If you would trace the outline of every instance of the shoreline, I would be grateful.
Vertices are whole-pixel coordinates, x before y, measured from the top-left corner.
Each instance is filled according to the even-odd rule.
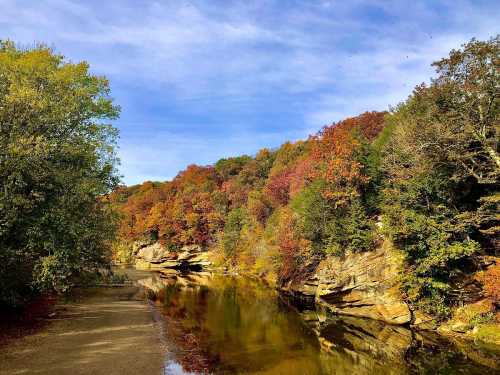
[[[24,336],[7,340],[0,350],[1,374],[31,373],[35,368],[38,374],[54,375],[71,373],[75,375],[91,374],[119,375],[143,373],[148,374],[163,374],[165,349],[160,340],[156,321],[140,287],[135,285],[116,287],[106,287],[100,286],[76,290],[67,301],[57,301],[54,306],[56,313],[39,329],[34,332],[26,332]]]

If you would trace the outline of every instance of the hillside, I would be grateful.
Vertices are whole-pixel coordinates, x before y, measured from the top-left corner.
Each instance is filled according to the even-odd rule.
[[[304,141],[285,143],[276,150],[262,149],[254,156],[245,155],[221,160],[210,166],[191,165],[169,182],[145,182],[140,185],[119,188],[108,198],[121,212],[120,240],[115,247],[115,258],[126,263],[134,259],[133,242],[147,238],[172,254],[180,253],[186,245],[197,245],[204,250],[210,250],[211,260],[215,265],[258,275],[281,287],[303,285],[315,272],[323,260],[378,250],[384,242],[400,253],[404,263],[399,288],[406,304],[438,320],[448,319],[456,315],[458,306],[479,302],[482,307],[465,323],[474,325],[473,321],[489,324],[498,318],[499,288],[499,185],[500,164],[499,149],[499,41],[497,37],[487,42],[473,41],[434,64],[437,74],[430,84],[418,86],[407,100],[388,112],[369,112],[332,124]]]

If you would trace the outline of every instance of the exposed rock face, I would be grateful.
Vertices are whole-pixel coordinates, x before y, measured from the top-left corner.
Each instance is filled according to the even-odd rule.
[[[132,245],[132,252],[135,257],[139,251],[139,250],[147,246],[151,245],[155,243],[155,241],[148,239],[139,239],[141,240],[136,240]]]
[[[136,242],[133,246],[138,248],[134,251],[136,260],[136,268],[143,269],[185,268],[204,267],[211,265],[211,263],[208,258],[208,253],[201,248],[201,246],[195,245],[189,245],[182,247],[179,252],[170,251],[164,247],[158,242],[149,243],[147,242]]]
[[[339,314],[371,318],[393,324],[405,324],[411,322],[411,313],[407,305],[402,299],[399,288],[399,274],[402,269],[402,260],[400,256],[390,249],[390,245],[386,244],[376,250],[368,252],[348,254],[342,257],[329,257],[320,263],[314,275],[300,285],[288,286],[289,291],[314,298],[316,303],[325,307],[332,312]]]
[[[169,255],[168,251],[162,247],[160,243],[152,243],[154,244],[147,245],[139,249],[135,257],[151,263],[160,263],[168,259]]]

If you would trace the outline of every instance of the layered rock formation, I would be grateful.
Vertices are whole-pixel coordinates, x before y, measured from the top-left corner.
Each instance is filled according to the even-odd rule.
[[[170,251],[163,246],[158,242],[139,241],[135,243],[134,242],[133,253],[136,260],[135,264],[137,269],[154,269],[159,270],[167,268],[201,268],[211,265],[207,252],[200,245],[189,245],[183,246],[178,252]]]
[[[340,257],[329,257],[320,263],[314,275],[299,285],[289,285],[285,287],[286,291],[314,299],[315,303],[324,306],[330,311],[338,314],[371,318],[393,324],[405,324],[410,323],[412,316],[407,304],[403,301],[399,287],[399,274],[403,268],[401,256],[391,249],[387,242],[382,246],[374,251],[359,253],[353,253]]]

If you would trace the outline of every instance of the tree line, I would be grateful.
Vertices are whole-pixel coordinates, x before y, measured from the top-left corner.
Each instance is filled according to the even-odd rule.
[[[386,112],[369,112],[331,124],[303,141],[285,143],[277,149],[262,149],[254,155],[221,159],[211,166],[190,165],[170,182],[147,182],[132,187],[119,186],[115,150],[117,131],[108,122],[117,118],[121,109],[112,102],[108,80],[90,73],[87,63],[71,63],[47,47],[20,48],[8,41],[0,42],[0,304],[19,305],[38,292],[67,290],[84,277],[108,265],[111,256],[122,261],[132,261],[131,243],[146,236],[159,241],[172,252],[179,251],[184,245],[197,244],[213,251],[215,263],[259,275],[280,285],[304,280],[324,257],[372,250],[388,239],[404,254],[406,271],[401,284],[408,302],[436,316],[446,317],[457,300],[454,292],[456,281],[476,266],[477,255],[497,254],[500,247],[499,188],[499,36],[486,41],[473,40],[433,64],[437,73],[430,83],[417,86],[407,100]],[[499,268],[481,277],[487,293],[498,300]]]
[[[497,254],[499,247],[499,179],[500,167],[499,144],[499,36],[486,41],[473,40],[433,64],[437,74],[429,83],[417,86],[407,100],[386,112],[369,112],[332,124],[304,141],[288,142],[274,150],[262,149],[255,155],[222,159],[210,166],[190,165],[169,182],[146,182],[140,185],[118,188],[108,198],[121,211],[120,240],[115,247],[115,256],[124,261],[131,260],[130,242],[145,236],[158,240],[171,251],[176,252],[185,244],[198,244],[214,250],[217,263],[257,274],[281,285],[302,280],[310,274],[321,259],[327,256],[372,250],[387,238],[406,256],[402,288],[408,301],[424,311],[439,317],[446,317],[457,300],[454,289],[457,280],[476,266],[475,259],[480,254]],[[498,268],[483,280],[488,290],[499,289]]]

